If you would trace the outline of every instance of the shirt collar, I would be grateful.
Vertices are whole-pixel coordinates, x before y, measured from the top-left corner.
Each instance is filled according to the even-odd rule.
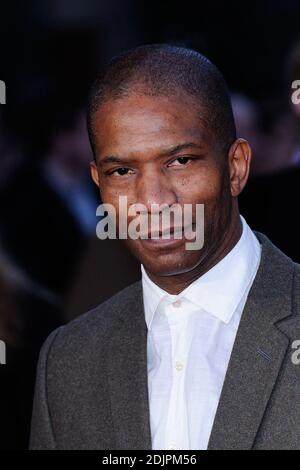
[[[152,281],[147,274],[142,264],[141,266],[144,301],[145,317],[148,329],[150,329],[154,315],[162,299],[172,302],[181,298],[185,298],[198,307],[225,323],[229,322],[233,314],[252,283],[259,265],[261,248],[258,240],[242,216],[241,217],[243,228],[241,237],[231,251],[206,273],[197,279],[178,295],[172,295],[163,290]]]

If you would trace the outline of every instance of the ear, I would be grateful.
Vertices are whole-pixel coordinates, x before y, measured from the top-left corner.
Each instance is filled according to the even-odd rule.
[[[99,175],[98,168],[96,163],[95,161],[91,161],[90,164],[90,171],[92,179],[94,182],[99,188],[100,190]]]
[[[234,142],[230,148],[229,153],[229,169],[230,175],[231,193],[233,197],[238,196],[242,191],[245,186],[248,179],[250,168],[252,153],[249,143],[245,139],[239,138]]]

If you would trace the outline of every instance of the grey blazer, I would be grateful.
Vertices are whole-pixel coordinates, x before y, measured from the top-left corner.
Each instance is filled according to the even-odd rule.
[[[30,449],[92,449],[121,450],[151,449],[147,379],[147,330],[144,318],[141,280],[79,318],[53,332],[46,341],[40,354],[32,420]],[[294,340],[300,340],[300,267],[275,247],[268,238],[259,232],[254,232],[262,245],[262,256],[259,268],[245,306],[230,360],[209,443],[209,449],[300,449],[300,367],[295,360]]]

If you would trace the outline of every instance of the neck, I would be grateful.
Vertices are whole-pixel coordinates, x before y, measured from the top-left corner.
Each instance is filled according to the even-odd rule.
[[[213,252],[209,252],[194,269],[183,273],[169,276],[161,276],[153,274],[147,271],[149,278],[158,286],[170,294],[175,295],[179,294],[193,282],[207,272],[227,255],[237,243],[241,236],[243,228],[238,211],[231,219],[230,224],[227,228],[226,232],[226,236]]]

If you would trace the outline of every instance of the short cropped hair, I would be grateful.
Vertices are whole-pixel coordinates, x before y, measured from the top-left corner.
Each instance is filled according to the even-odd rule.
[[[92,148],[95,156],[95,144],[93,120],[94,115],[103,103],[109,100],[117,100],[135,93],[153,96],[171,96],[183,91],[194,98],[201,108],[201,118],[213,134],[223,149],[227,151],[236,138],[236,129],[232,109],[230,95],[225,81],[218,68],[204,56],[195,50],[164,44],[151,44],[141,46],[122,53],[111,60],[103,71],[97,78],[90,91],[87,112],[87,127]]]

